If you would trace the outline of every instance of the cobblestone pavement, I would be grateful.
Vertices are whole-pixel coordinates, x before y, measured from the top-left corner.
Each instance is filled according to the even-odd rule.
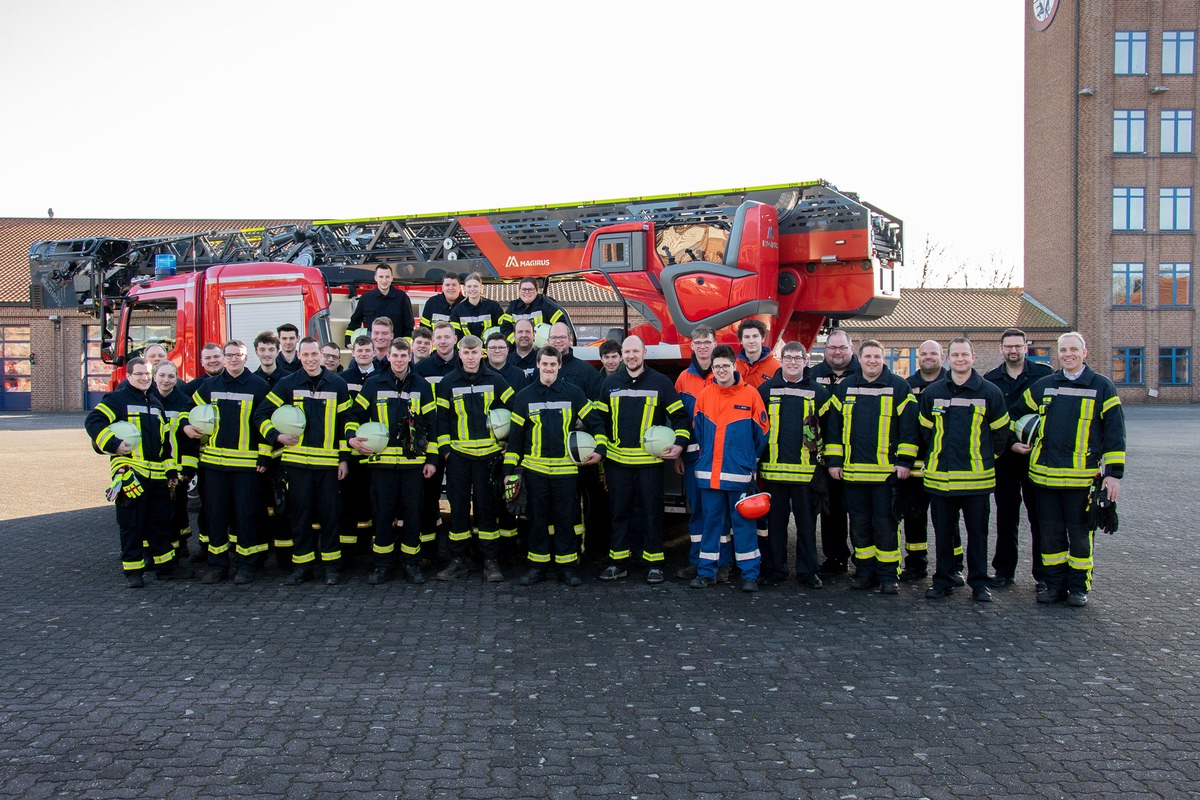
[[[367,586],[360,572],[345,586],[284,588],[274,571],[247,588],[150,582],[140,593],[122,587],[112,509],[98,504],[105,467],[77,433],[81,416],[0,418],[0,547],[0,615],[0,796],[27,798],[257,797],[618,798],[856,798],[901,797],[1105,798],[1200,797],[1200,583],[1196,525],[1200,407],[1130,408],[1129,474],[1120,503],[1122,529],[1116,536],[1098,535],[1093,604],[1084,610],[1036,605],[1025,557],[1018,585],[982,605],[961,592],[943,603],[923,600],[924,585],[902,588],[899,598],[850,591],[842,580],[817,592],[784,585],[749,596],[725,586],[699,593],[674,580],[655,588],[635,579],[569,589],[553,582],[525,589],[512,582]],[[31,466],[39,447],[52,442],[54,482]],[[48,496],[75,510],[46,513]],[[678,544],[669,554],[672,569],[687,557]],[[75,475],[84,488],[61,489]]]

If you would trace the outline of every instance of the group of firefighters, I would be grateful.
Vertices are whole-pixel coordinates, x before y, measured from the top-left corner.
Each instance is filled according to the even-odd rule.
[[[581,552],[603,552],[602,582],[622,579],[639,560],[649,584],[663,583],[664,462],[682,476],[689,510],[689,564],[674,574],[699,590],[730,579],[733,566],[746,593],[790,579],[789,527],[795,523],[794,579],[810,589],[855,567],[850,587],[897,595],[899,582],[927,579],[929,517],[937,542],[929,599],[943,598],[965,584],[979,602],[1017,580],[1019,508],[1023,501],[1032,531],[1032,570],[1039,602],[1086,606],[1092,570],[1093,502],[1116,502],[1124,467],[1124,420],[1114,384],[1087,367],[1083,336],[1069,332],[1058,339],[1058,372],[1030,360],[1023,331],[1002,333],[1002,365],[981,376],[968,338],[919,346],[919,370],[905,380],[889,370],[878,341],[855,343],[843,329],[828,335],[822,362],[810,368],[804,345],[790,341],[771,353],[764,324],[751,318],[738,325],[739,348],[716,344],[712,328],[693,329],[691,363],[674,382],[646,364],[646,347],[637,336],[601,343],[599,371],[573,354],[573,330],[565,312],[526,278],[508,309],[483,296],[481,277],[448,275],[417,318],[387,265],[378,266],[375,287],[360,298],[346,336],[353,362],[343,370],[339,346],[320,342],[287,323],[254,339],[258,370],[246,370],[247,346],[238,340],[202,348],[203,375],[183,386],[163,346],[153,345],[125,364],[127,378],[89,413],[85,426],[96,450],[108,454],[127,585],[141,588],[147,569],[163,580],[190,578],[187,486],[195,477],[202,503],[197,523],[204,583],[252,583],[272,552],[292,585],[319,577],[338,585],[355,557],[369,558],[368,584],[381,584],[397,574],[418,585],[433,564],[439,581],[463,578],[479,566],[489,582],[504,581],[502,563],[523,560],[522,586],[544,581],[551,563],[564,585],[579,586]],[[1041,422],[1031,440],[1020,441],[1009,423],[1031,413]],[[997,505],[996,552],[987,569],[991,496]],[[667,426],[675,438],[650,447],[646,437],[654,426]],[[384,426],[384,446],[358,434],[368,422]],[[297,408],[303,425],[293,430],[275,412]],[[113,422],[132,422],[139,435],[125,442]],[[443,483],[450,511],[447,525],[439,517]]]

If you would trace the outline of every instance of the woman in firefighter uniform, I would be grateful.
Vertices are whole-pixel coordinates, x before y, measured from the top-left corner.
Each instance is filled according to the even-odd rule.
[[[907,479],[917,454],[917,406],[907,383],[884,365],[882,345],[872,339],[859,346],[860,371],[837,385],[833,392],[833,410],[829,419],[826,453],[830,477],[844,482],[845,505],[849,513],[851,538],[858,571],[851,583],[853,589],[868,589],[879,585],[881,594],[897,594],[900,559],[898,520],[893,511],[896,479]]]
[[[365,466],[370,478],[375,525],[372,546],[375,567],[368,577],[368,584],[377,585],[387,581],[396,563],[396,545],[399,541],[399,562],[403,576],[408,583],[421,584],[426,581],[419,567],[421,544],[421,506],[423,482],[436,472],[438,460],[435,424],[436,399],[431,384],[415,373],[411,360],[411,347],[405,338],[396,338],[389,347],[389,368],[368,378],[357,395],[351,416],[349,445],[365,457]],[[365,422],[379,422],[389,433],[387,448],[376,455],[367,449],[365,440],[357,436],[356,430]]]
[[[496,583],[504,579],[498,563],[500,544],[497,489],[492,481],[492,461],[502,451],[489,426],[489,413],[495,409],[509,409],[513,391],[500,375],[482,366],[482,343],[477,336],[465,336],[460,345],[460,366],[436,384],[438,448],[447,461],[445,471],[451,511],[449,542],[451,561],[436,577],[440,580],[451,580],[468,576],[470,569],[467,559],[471,538],[471,513],[473,500],[476,531],[486,580]]]
[[[322,365],[320,344],[313,337],[304,337],[298,349],[301,369],[280,381],[255,415],[255,422],[267,443],[272,447],[283,445],[281,463],[286,472],[288,484],[287,508],[293,536],[293,571],[286,581],[292,586],[312,579],[318,548],[312,522],[316,521],[320,528],[319,553],[325,568],[325,584],[340,584],[341,546],[339,535],[339,481],[344,479],[348,471],[349,447],[346,440],[351,402],[347,383]],[[273,411],[286,405],[298,406],[304,413],[305,427],[300,436],[281,432],[272,422]]]
[[[546,296],[538,292],[537,280],[531,277],[527,277],[520,280],[518,288],[518,297],[511,302],[501,318],[500,329],[510,344],[515,343],[515,323],[521,320],[528,320],[535,330],[539,324],[553,325],[561,321],[570,328],[571,323],[564,309]]]
[[[467,336],[474,336],[482,339],[484,333],[490,328],[499,326],[505,313],[497,301],[482,296],[482,277],[477,273],[473,273],[465,279],[465,298],[455,305],[450,316],[450,321],[460,340]]]
[[[129,588],[143,588],[143,572],[152,564],[161,580],[193,577],[192,570],[177,563],[172,541],[169,489],[179,481],[177,467],[169,447],[168,425],[160,399],[151,390],[151,366],[142,358],[136,357],[126,363],[127,379],[111,392],[86,416],[85,429],[97,452],[109,454],[112,479],[109,495],[115,502],[120,538],[122,568]],[[142,437],[139,443],[118,439],[109,426],[118,421],[130,422]]]
[[[530,568],[518,580],[523,585],[532,585],[543,581],[553,551],[554,562],[559,568],[559,580],[570,586],[578,586],[582,582],[576,570],[579,560],[579,537],[573,530],[577,507],[577,486],[578,466],[571,456],[568,439],[571,431],[586,428],[593,437],[603,439],[603,426],[599,415],[579,387],[559,377],[562,355],[554,347],[544,347],[538,354],[538,380],[516,394],[513,400],[512,415],[504,466],[506,488],[515,481],[517,470],[522,470],[528,493],[531,524],[528,553]],[[596,450],[579,463],[598,464],[604,453],[604,445],[599,441]]]
[[[1041,417],[1040,429],[1032,446],[1015,445],[1021,452],[1030,449],[1030,478],[1038,487],[1038,510],[1041,526],[1042,561],[1047,588],[1037,593],[1038,602],[1053,603],[1065,600],[1072,607],[1086,607],[1091,580],[1094,530],[1088,520],[1089,496],[1102,494],[1109,502],[1116,502],[1125,465],[1125,424],[1120,399],[1112,382],[1085,365],[1087,351],[1083,337],[1075,331],[1058,337],[1059,371],[1038,380],[1024,394],[1025,407]],[[1099,483],[1094,494],[1093,483]]]
[[[936,599],[949,595],[955,587],[954,575],[958,572],[956,548],[961,514],[967,534],[966,544],[967,582],[976,601],[991,602],[987,552],[991,497],[995,486],[995,462],[1005,453],[1009,435],[1009,418],[1003,393],[974,370],[975,355],[969,339],[954,338],[948,348],[949,377],[923,389],[918,405],[923,449],[925,453],[924,488],[931,496],[936,553],[934,578],[925,598]]]
[[[198,443],[182,433],[181,426],[186,420],[186,414],[193,406],[191,399],[178,389],[178,369],[171,361],[163,361],[155,366],[153,378],[157,394],[162,402],[166,419],[170,449],[180,470],[179,484],[171,489],[172,517],[171,528],[174,539],[172,543],[180,559],[187,558],[189,554],[188,540],[191,534],[190,519],[188,511],[188,487],[197,470],[198,462]]]
[[[268,382],[246,370],[247,347],[241,341],[231,340],[222,347],[225,370],[202,383],[193,396],[195,405],[213,404],[216,409],[217,425],[208,439],[188,422],[182,430],[191,438],[201,440],[200,463],[204,472],[204,506],[207,519],[209,570],[201,580],[208,585],[227,580],[231,560],[229,550],[232,545],[238,558],[234,583],[245,584],[254,581],[256,563],[269,546],[262,538],[257,524],[259,512],[258,471],[265,471],[270,454],[253,422],[253,414],[263,407],[268,391]]]

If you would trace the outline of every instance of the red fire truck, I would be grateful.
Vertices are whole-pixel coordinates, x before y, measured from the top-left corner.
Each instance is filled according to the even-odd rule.
[[[733,341],[736,324],[749,317],[764,320],[774,339],[799,340],[809,347],[822,329],[845,318],[877,318],[891,312],[898,300],[895,274],[903,259],[903,225],[899,219],[824,181],[749,188],[544,206],[349,220],[145,239],[96,238],[37,242],[30,247],[31,297],[36,307],[86,309],[99,316],[105,334],[104,357],[114,364],[113,384],[124,378],[123,362],[153,343],[163,343],[185,379],[199,373],[199,352],[205,341],[251,340],[259,331],[292,321],[318,340],[339,342],[356,295],[372,286],[375,266],[387,262],[418,304],[438,290],[443,274],[481,272],[497,299],[521,277],[540,277],[551,296],[609,312],[600,316],[598,337],[614,331],[642,336],[651,359],[681,363],[690,356],[688,337],[697,324],[717,328],[719,341]]]

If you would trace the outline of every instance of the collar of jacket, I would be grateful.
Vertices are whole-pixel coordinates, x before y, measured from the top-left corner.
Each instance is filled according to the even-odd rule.
[[[468,372],[460,365],[457,370],[457,374],[465,381],[470,384],[477,384],[486,374],[484,367],[484,362],[481,358],[479,369],[474,372]]]
[[[700,366],[695,354],[691,355],[691,363],[688,368],[688,371],[692,372],[698,376],[707,379],[711,374],[711,361],[708,369],[705,369]]]
[[[955,382],[952,374],[948,373],[946,379],[952,390],[959,391],[976,391],[980,389],[982,385],[983,379],[977,370],[972,369],[971,373],[967,380],[962,384]]]
[[[742,361],[752,366],[771,357],[772,353],[765,345],[761,350],[759,359],[755,361],[751,362],[746,355],[744,348],[739,350],[737,354],[737,360]]]
[[[877,378],[872,381],[867,379],[861,369],[847,380],[852,381],[857,385],[863,386],[880,385],[884,385],[890,382],[892,374],[886,364],[883,364],[881,372]]]
[[[1056,382],[1065,383],[1074,383],[1082,385],[1090,385],[1094,376],[1094,372],[1086,362],[1077,380],[1073,380],[1066,375],[1065,371],[1061,368],[1054,374]]]
[[[729,386],[723,386],[714,380],[711,385],[717,388],[722,394],[729,394],[736,390],[738,390],[744,383],[740,374],[736,371],[734,371],[734,382]]]

